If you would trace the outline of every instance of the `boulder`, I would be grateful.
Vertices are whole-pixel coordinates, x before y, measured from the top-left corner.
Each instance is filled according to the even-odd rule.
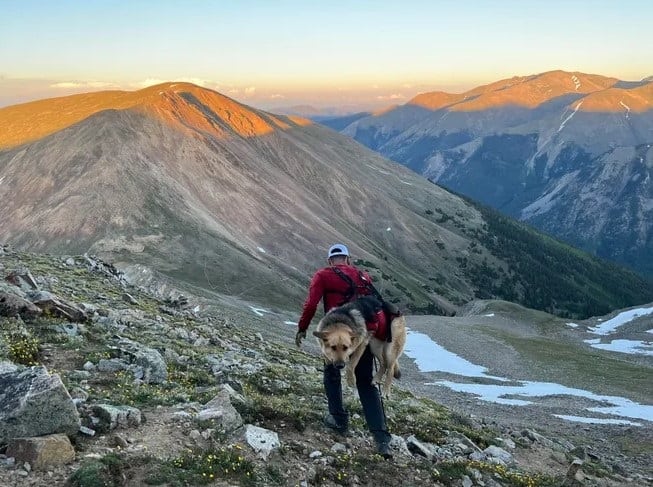
[[[203,421],[212,420],[212,427],[217,428],[226,433],[230,433],[243,425],[243,421],[241,416],[231,403],[231,398],[229,390],[225,388],[220,391],[215,397],[205,404],[203,408],[198,414],[198,420]]]
[[[135,378],[140,379],[147,383],[163,383],[167,381],[167,365],[161,354],[156,350],[145,346],[137,342],[127,339],[122,339],[119,343],[119,348],[123,354],[129,356],[130,361]]]
[[[17,315],[24,319],[31,319],[41,314],[41,310],[30,301],[26,297],[24,293],[19,288],[0,282],[0,316],[4,316],[13,317]]]
[[[117,406],[105,404],[99,404],[92,407],[92,412],[99,420],[97,427],[98,431],[106,433],[117,428],[137,427],[141,424],[142,418],[140,410],[136,408],[128,406]]]
[[[35,470],[46,470],[53,467],[73,462],[75,458],[75,451],[67,436],[62,434],[54,434],[45,436],[29,438],[17,438],[10,441],[6,453],[8,457],[13,457],[19,463],[29,463],[30,467]]]
[[[280,448],[280,442],[277,433],[254,425],[249,424],[246,425],[244,434],[245,440],[254,451],[263,459],[267,459],[273,450]]]
[[[69,321],[83,323],[88,321],[88,316],[82,309],[72,304],[66,302],[46,291],[34,291],[29,293],[28,294],[28,298],[39,308],[43,311],[52,315],[63,318]]]
[[[39,436],[57,433],[75,434],[79,430],[80,420],[76,406],[61,380],[57,374],[50,375],[45,367],[40,366],[0,372],[0,444],[5,443],[14,438]]]

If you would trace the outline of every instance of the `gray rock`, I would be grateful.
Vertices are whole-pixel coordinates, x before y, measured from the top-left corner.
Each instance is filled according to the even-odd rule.
[[[263,428],[249,424],[245,426],[244,437],[249,446],[264,459],[268,458],[272,451],[278,449],[281,445],[277,433]]]
[[[232,405],[228,389],[222,389],[215,397],[205,404],[203,408],[198,415],[198,420],[212,420],[214,427],[218,428],[227,433],[231,432],[242,426],[243,422],[242,418],[236,409]]]
[[[501,448],[493,445],[491,445],[482,451],[488,456],[488,461],[497,463],[496,462],[497,459],[502,463],[508,465],[512,464],[514,461],[512,454]]]
[[[135,427],[141,424],[142,419],[140,410],[136,408],[128,406],[116,406],[105,404],[99,404],[92,407],[93,413],[100,421],[97,427],[98,431],[106,433],[117,428],[122,428]]]
[[[419,441],[414,435],[410,435],[406,440],[407,447],[410,452],[425,457],[429,460],[433,459],[435,455],[435,452],[432,446]]]
[[[83,310],[75,305],[66,302],[55,296],[51,293],[44,291],[34,291],[27,294],[32,303],[34,304],[43,311],[48,313],[65,319],[72,322],[79,322],[84,323],[88,321],[88,316]]]
[[[114,373],[121,370],[127,370],[130,364],[121,359],[115,358],[111,359],[102,359],[98,362],[97,369],[101,372],[105,372]]]
[[[58,433],[75,434],[80,426],[80,420],[75,404],[58,375],[50,375],[44,367],[32,367],[0,374],[0,443],[4,443],[13,438],[38,436]]]
[[[41,314],[41,309],[39,308],[26,298],[25,294],[18,288],[9,285],[3,282],[0,282],[0,316],[6,316],[10,317],[19,316],[24,319],[31,319]]]
[[[119,344],[119,349],[130,357],[131,364],[141,368],[142,372],[142,380],[147,383],[163,383],[167,381],[167,366],[165,361],[161,355],[157,350],[147,347],[137,342],[126,339],[122,339]]]
[[[17,371],[19,367],[11,362],[5,361],[0,361],[0,375],[3,374]]]

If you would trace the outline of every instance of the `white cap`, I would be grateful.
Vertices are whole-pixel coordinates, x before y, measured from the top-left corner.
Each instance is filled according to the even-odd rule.
[[[341,244],[334,244],[329,248],[328,255],[327,259],[328,258],[339,256],[349,256],[349,252],[347,247],[345,245]]]

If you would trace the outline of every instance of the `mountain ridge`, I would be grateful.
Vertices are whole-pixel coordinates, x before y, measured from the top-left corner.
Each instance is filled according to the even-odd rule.
[[[532,76],[511,78],[471,90],[451,105],[434,104],[435,110],[409,103],[382,115],[359,118],[340,132],[453,191],[498,209],[585,250],[627,266],[649,277],[653,276],[653,244],[651,167],[653,138],[653,82],[645,80],[632,83],[595,75],[557,71]],[[436,101],[444,98],[439,92],[434,95]]]
[[[324,262],[325,247],[332,241],[343,241],[370,270],[388,298],[411,308],[449,312],[481,292],[473,279],[484,269],[493,269],[495,278],[482,289],[483,296],[513,297],[522,303],[530,283],[529,264],[516,274],[512,264],[480,241],[488,237],[488,218],[471,204],[335,132],[316,125],[242,108],[242,113],[224,109],[224,98],[212,91],[191,86],[160,105],[161,95],[155,90],[146,109],[103,109],[83,120],[40,139],[0,151],[0,198],[5,208],[0,214],[0,239],[27,249],[55,252],[93,252],[125,265],[145,264],[198,285],[277,304],[298,303],[304,298],[308,275]],[[582,286],[567,280],[554,299],[569,302],[563,295],[574,296],[565,313],[589,312],[578,307],[577,300],[590,302],[591,313],[653,300],[653,288],[629,273],[592,260],[593,277],[577,275],[577,280],[605,290],[606,299],[598,300],[582,291]],[[515,246],[514,262],[531,262],[528,252]],[[601,272],[623,278],[619,286],[611,279],[595,282]],[[556,309],[551,299],[542,306]]]

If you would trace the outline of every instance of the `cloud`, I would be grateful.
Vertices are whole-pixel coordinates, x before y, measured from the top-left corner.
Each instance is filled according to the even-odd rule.
[[[118,85],[114,83],[110,82],[94,81],[68,81],[64,82],[59,82],[50,84],[50,88],[65,89],[95,88],[101,88],[118,87]]]
[[[252,86],[245,88],[244,92],[245,92],[246,95],[254,95],[256,91],[256,87]]]
[[[406,98],[403,94],[399,93],[395,93],[395,94],[377,96],[378,101],[379,100],[398,100]]]
[[[281,94],[273,94],[268,97],[271,99],[281,99],[285,98],[285,96]]]

